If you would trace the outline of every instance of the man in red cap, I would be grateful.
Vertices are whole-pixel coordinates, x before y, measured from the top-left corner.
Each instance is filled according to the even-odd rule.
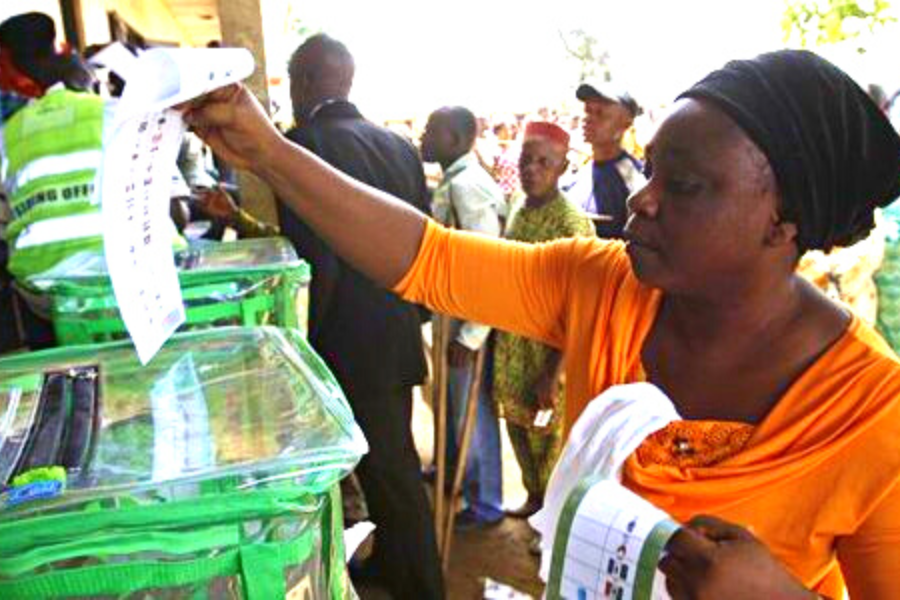
[[[594,215],[597,234],[605,238],[620,238],[627,218],[626,198],[645,183],[642,164],[623,149],[622,144],[623,137],[641,111],[639,105],[629,93],[605,83],[582,83],[576,91],[576,97],[584,103],[584,140],[592,146],[594,160],[580,169],[574,182],[564,187],[567,195],[571,201],[589,214]]]
[[[528,499],[521,508],[509,512],[510,516],[528,517],[541,507],[546,485],[562,445],[562,390],[560,384],[563,354],[555,349],[523,337],[497,331],[494,359],[493,395],[501,413],[506,419],[511,442],[520,465]],[[505,237],[520,241],[535,243],[566,237],[594,235],[594,228],[589,218],[559,191],[559,179],[566,172],[569,135],[557,125],[546,122],[532,122],[526,128],[519,164],[519,176],[526,199],[512,211]]]

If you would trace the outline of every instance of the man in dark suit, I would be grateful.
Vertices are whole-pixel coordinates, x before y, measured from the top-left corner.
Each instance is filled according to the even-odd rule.
[[[444,594],[430,508],[419,476],[420,467],[411,432],[412,388],[423,381],[426,372],[418,309],[379,287],[334,255],[332,250],[279,201],[282,230],[313,267],[309,329],[309,340],[334,372],[344,390],[371,448],[356,470],[376,529],[374,553],[368,564],[372,574],[397,600],[441,598]],[[294,52],[289,67],[292,101],[297,126],[287,133],[289,138],[355,179],[404,199],[419,210],[428,211],[427,191],[422,165],[415,148],[401,137],[364,119],[348,98],[354,74],[354,62],[345,45],[325,35],[312,36]]]

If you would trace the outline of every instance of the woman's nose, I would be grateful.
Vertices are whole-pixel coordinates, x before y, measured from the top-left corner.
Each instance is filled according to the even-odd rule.
[[[640,188],[636,190],[630,195],[626,201],[626,205],[629,213],[638,213],[645,217],[654,218],[658,212],[659,204],[652,186],[649,181]]]

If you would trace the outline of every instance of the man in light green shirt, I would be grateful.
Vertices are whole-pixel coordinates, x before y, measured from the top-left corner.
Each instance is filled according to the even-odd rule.
[[[444,107],[431,114],[421,141],[423,161],[440,163],[443,173],[442,181],[433,194],[432,215],[446,225],[491,236],[499,236],[501,232],[500,210],[504,203],[504,196],[500,187],[481,165],[473,150],[477,134],[477,120],[471,111],[462,107]],[[502,504],[499,432],[496,414],[487,392],[487,386],[482,385],[464,492],[468,506],[457,519],[457,525],[465,527],[496,523],[503,517]],[[447,452],[448,464],[455,465],[458,450],[456,441],[460,433],[470,382],[474,374],[475,353],[486,344],[490,328],[473,322],[453,321],[450,332],[451,340],[447,352],[449,368],[447,397],[449,415]]]

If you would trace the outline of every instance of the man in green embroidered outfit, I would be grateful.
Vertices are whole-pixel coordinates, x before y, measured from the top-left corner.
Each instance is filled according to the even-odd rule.
[[[562,392],[560,381],[562,370],[562,355],[559,351],[532,340],[498,331],[496,337],[493,393],[501,413],[506,419],[511,442],[521,468],[528,499],[521,508],[509,512],[510,516],[528,517],[541,507],[547,483],[562,445]],[[595,235],[594,228],[589,218],[563,196],[558,187],[559,178],[566,172],[569,135],[552,123],[536,122],[527,126],[519,163],[519,177],[527,199],[513,210],[505,237],[524,242],[541,242],[564,237]],[[541,412],[553,410],[549,422],[543,423],[539,417]]]

